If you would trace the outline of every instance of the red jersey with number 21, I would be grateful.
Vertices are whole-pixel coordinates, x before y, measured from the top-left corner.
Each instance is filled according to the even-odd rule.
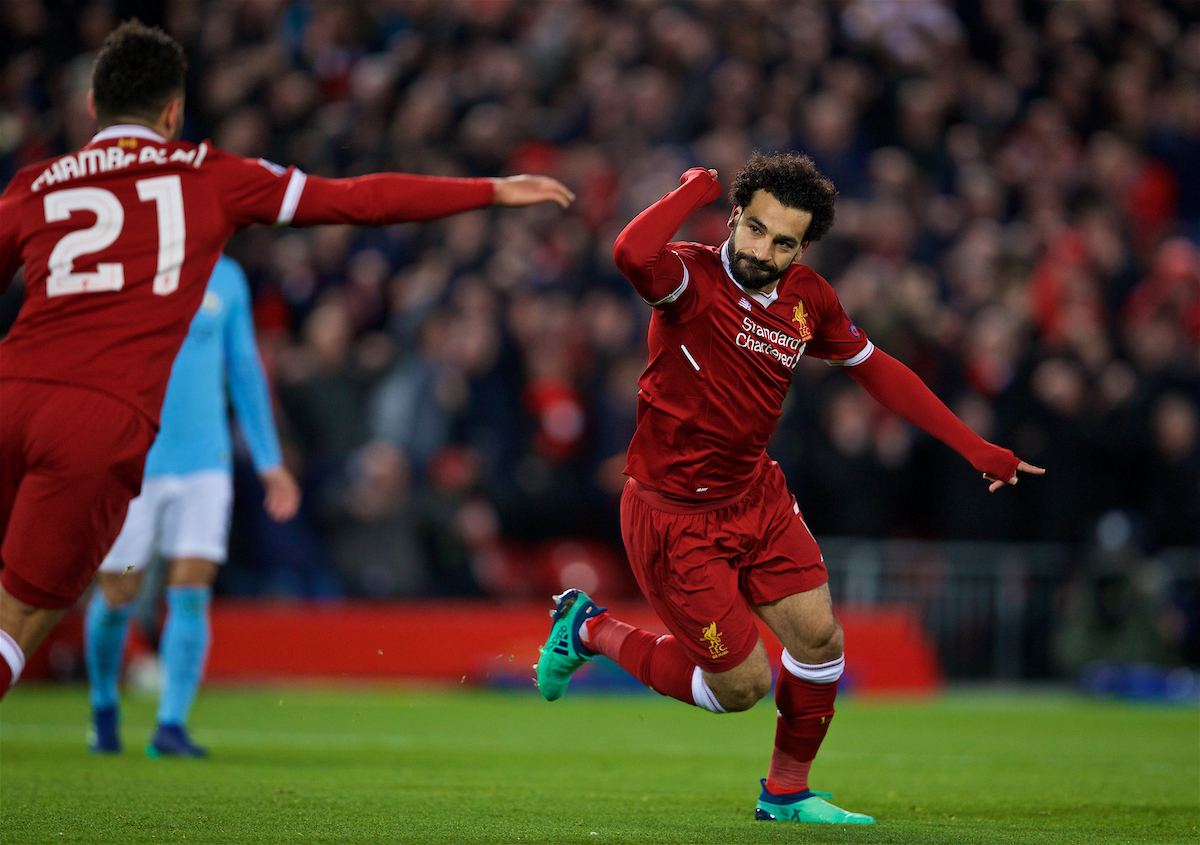
[[[376,225],[431,219],[493,203],[494,189],[488,179],[458,179],[387,173],[339,180],[310,177],[295,168],[230,155],[206,143],[168,142],[143,125],[119,125],[101,130],[83,150],[20,170],[0,198],[0,291],[24,263],[26,289],[23,309],[0,349],[0,378],[71,384],[103,391],[133,406],[157,422],[172,364],[202,298],[210,274],[229,236],[252,223],[280,224],[349,223]]]
[[[106,392],[132,405],[157,422],[170,367],[201,299],[209,276],[227,238],[250,223],[287,222],[286,198],[293,170],[228,155],[206,143],[170,142],[141,126],[117,126],[101,132],[80,151],[23,169],[16,175],[0,199],[0,287],[5,286],[18,266],[24,262],[26,291],[22,312],[0,348],[0,376],[80,385]]]

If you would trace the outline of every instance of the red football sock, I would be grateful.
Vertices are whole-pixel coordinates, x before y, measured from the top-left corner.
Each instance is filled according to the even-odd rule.
[[[610,658],[652,690],[689,704],[694,704],[691,685],[695,664],[673,636],[655,634],[618,621],[604,613],[585,622],[588,630],[588,648]]]
[[[13,672],[5,660],[0,660],[0,700],[2,701],[11,684]]]
[[[611,617],[607,611],[584,621],[584,632],[586,636],[582,638],[588,649],[593,652],[601,654],[616,662],[622,645],[629,634],[637,630],[632,626]]]
[[[799,678],[783,667],[776,683],[776,701],[779,714],[774,748],[766,784],[767,790],[775,794],[784,794],[800,792],[808,788],[808,773],[834,714],[837,683],[817,683]]]

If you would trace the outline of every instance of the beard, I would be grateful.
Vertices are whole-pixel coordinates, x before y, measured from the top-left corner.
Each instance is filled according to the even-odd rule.
[[[760,263],[749,254],[735,252],[732,236],[728,242],[727,251],[731,273],[738,284],[749,290],[759,290],[776,281],[783,275],[787,268],[779,269],[772,265]]]

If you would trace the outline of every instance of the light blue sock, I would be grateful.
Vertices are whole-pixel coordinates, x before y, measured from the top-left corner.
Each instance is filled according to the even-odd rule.
[[[157,723],[184,726],[198,690],[204,671],[210,640],[208,609],[212,588],[203,586],[167,587],[166,596],[168,609],[160,646],[163,679],[157,715]]]
[[[116,707],[119,699],[118,680],[129,627],[129,621],[135,606],[134,601],[115,607],[109,606],[101,590],[96,588],[88,605],[85,620],[85,654],[89,683],[89,698],[93,709]]]

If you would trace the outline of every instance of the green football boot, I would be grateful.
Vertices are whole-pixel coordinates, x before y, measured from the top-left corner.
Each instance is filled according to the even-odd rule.
[[[556,607],[550,613],[553,623],[548,639],[542,648],[537,666],[537,684],[542,695],[548,701],[558,700],[565,692],[572,674],[585,663],[592,660],[595,655],[580,641],[579,630],[585,620],[605,612],[608,608],[600,608],[582,591],[572,588],[555,597]]]
[[[776,795],[767,791],[764,778],[762,782],[762,791],[756,805],[755,819],[759,821],[788,821],[806,823],[833,824],[875,824],[875,819],[864,814],[850,812],[842,809],[828,802],[833,796],[829,793],[807,790],[803,792],[784,795]]]

